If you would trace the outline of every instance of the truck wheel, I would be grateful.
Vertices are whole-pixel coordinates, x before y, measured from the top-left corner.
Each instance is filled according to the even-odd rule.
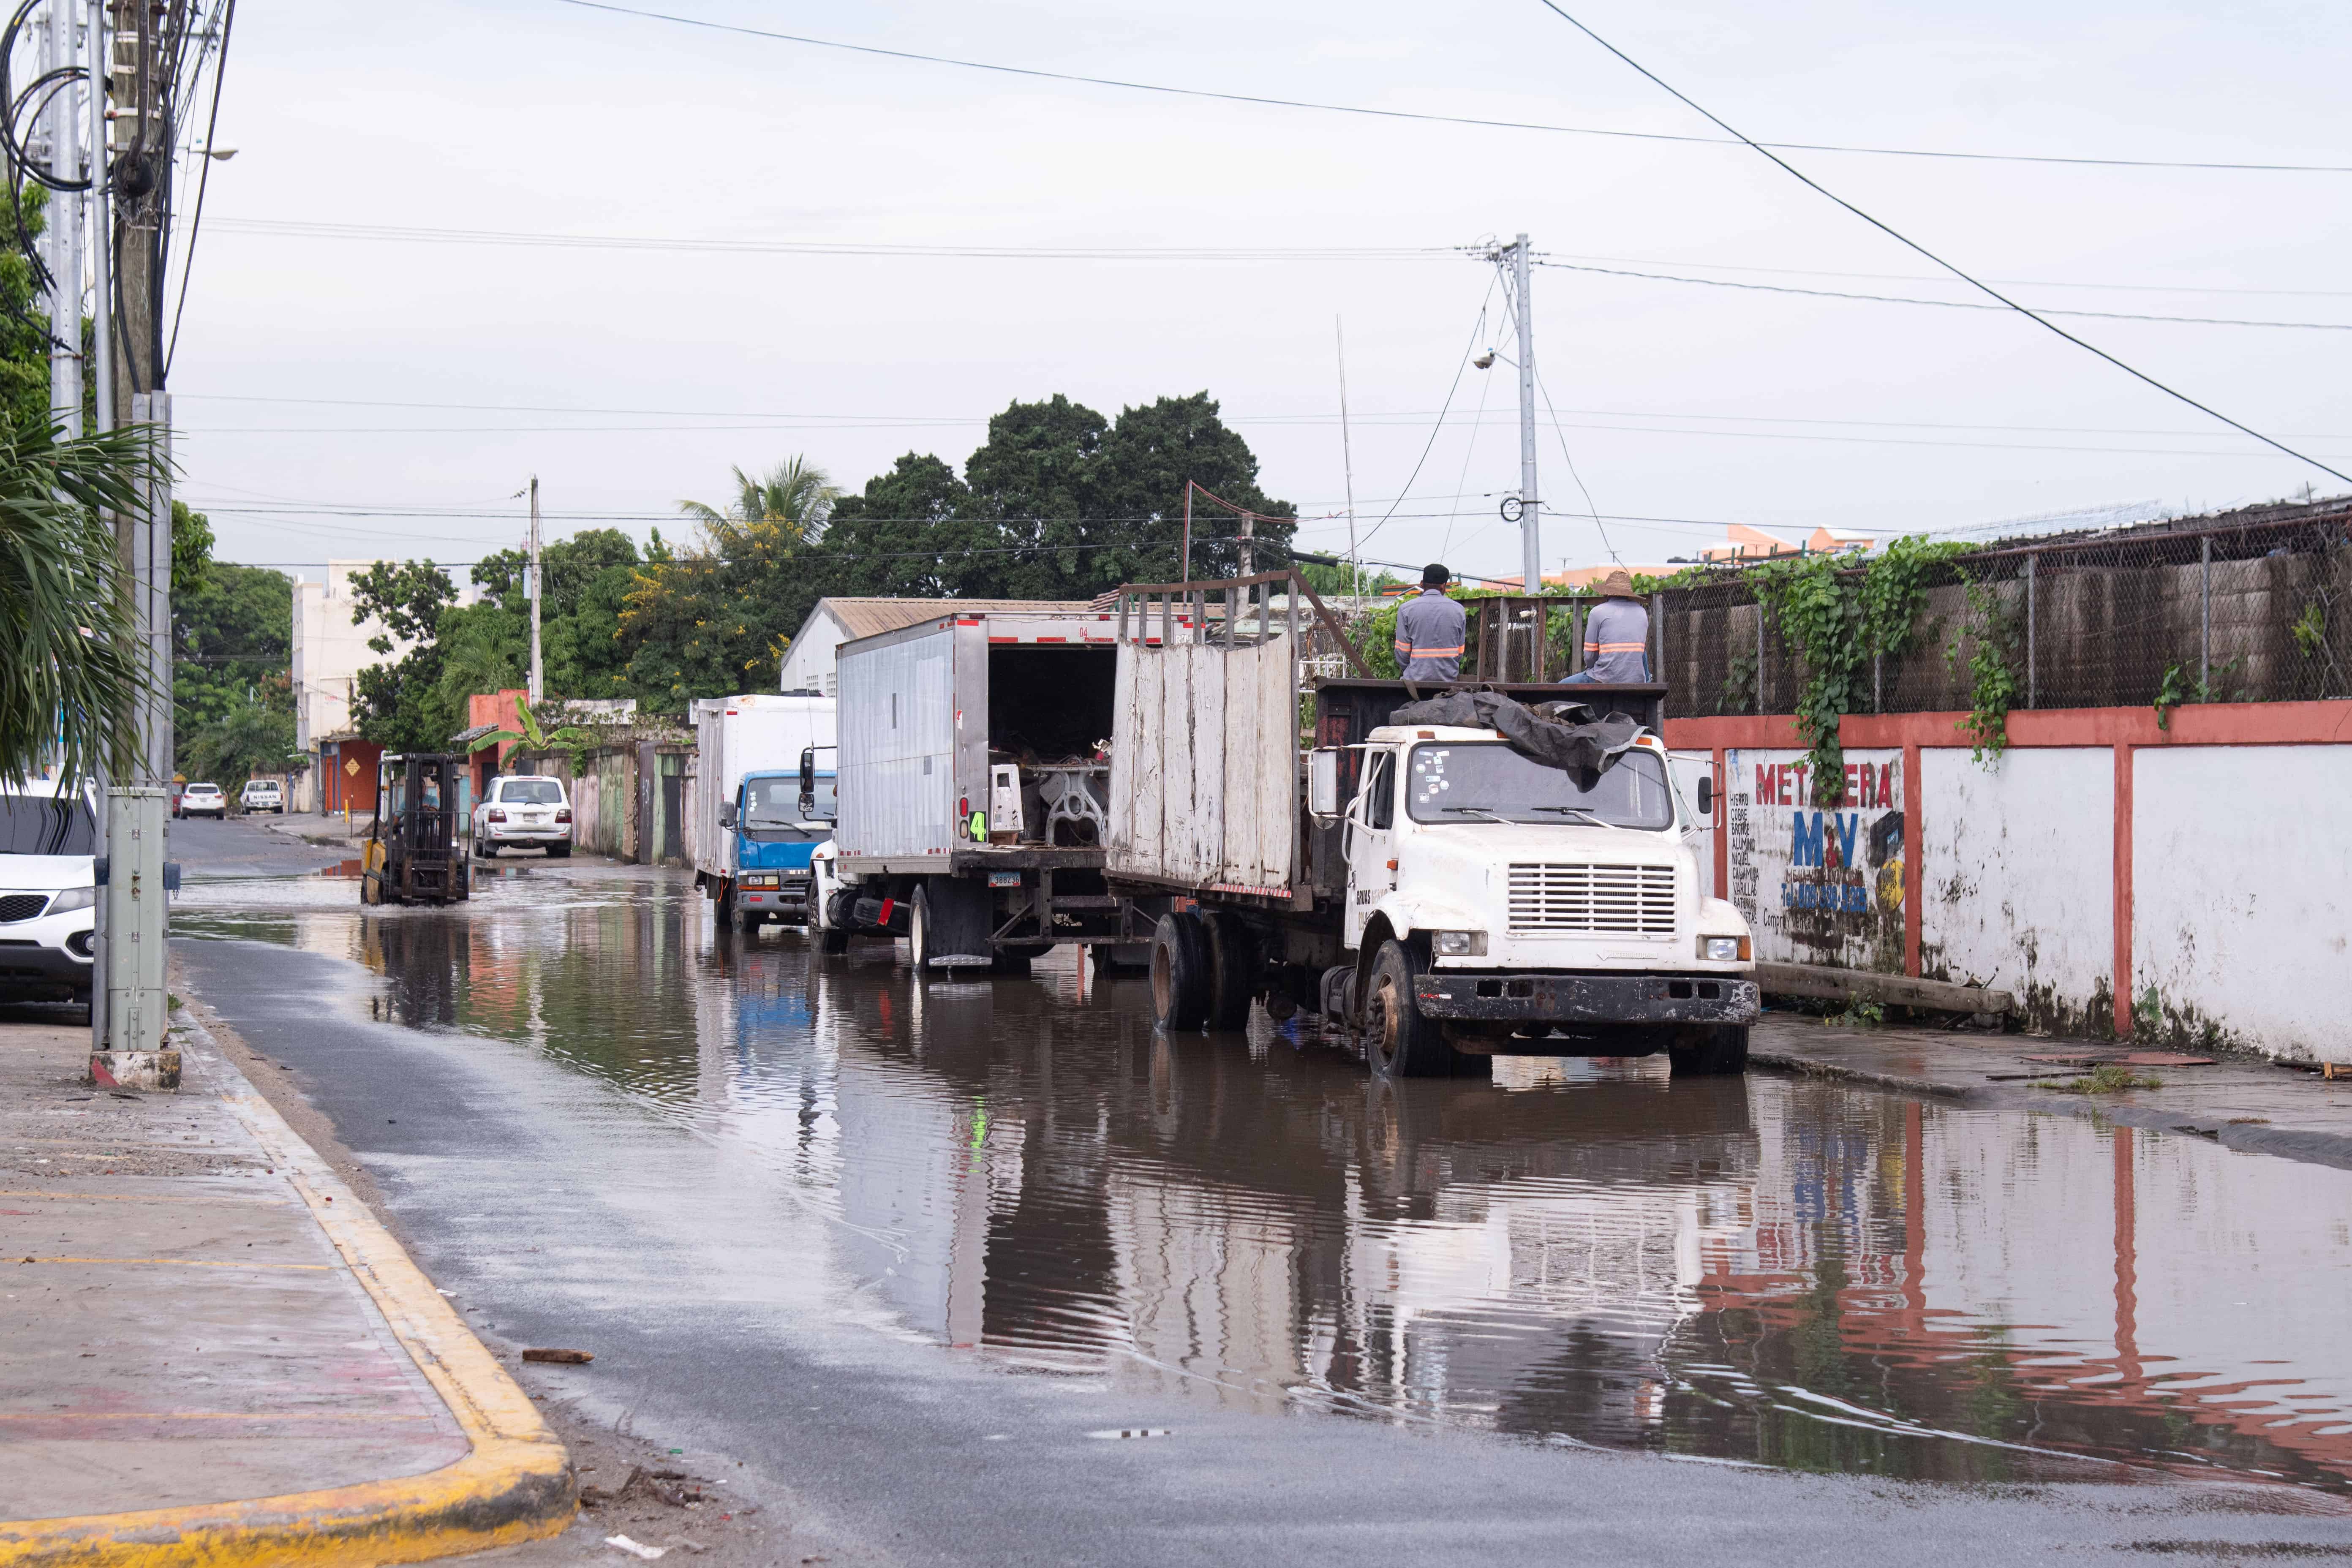
[[[1198,1030],[1206,1024],[1209,1006],[1210,966],[1203,922],[1194,914],[1173,913],[1161,917],[1155,928],[1151,950],[1150,973],[1155,1024],[1167,1031]]]
[[[731,888],[724,890],[712,901],[715,931],[723,938],[732,938],[738,931],[737,906]]]
[[[1257,959],[1254,939],[1246,925],[1234,914],[1220,910],[1203,918],[1209,963],[1206,1027],[1216,1032],[1233,1032],[1245,1029],[1256,981]]]
[[[1675,1077],[1714,1076],[1743,1074],[1746,1069],[1749,1040],[1748,1026],[1698,1026],[1682,1032],[1682,1043],[1668,1047],[1671,1075]]]
[[[1489,1071],[1491,1058],[1456,1051],[1445,1041],[1436,1022],[1421,1014],[1413,999],[1414,963],[1405,945],[1392,939],[1384,942],[1379,952],[1364,1001],[1364,1037],[1367,1064],[1383,1078],[1471,1076]]]
[[[849,947],[850,934],[846,930],[828,925],[820,928],[817,933],[820,952],[826,954],[835,955],[845,953]]]
[[[908,951],[910,966],[919,976],[927,971],[932,952],[932,921],[928,888],[919,885],[909,903],[908,931]]]

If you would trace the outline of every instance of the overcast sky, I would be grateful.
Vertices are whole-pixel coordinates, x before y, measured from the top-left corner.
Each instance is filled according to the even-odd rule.
[[[1513,373],[1463,368],[1466,348],[1511,347],[1491,266],[1446,249],[1525,230],[1553,260],[1755,284],[1965,300],[1967,289],[1743,148],[1389,121],[1058,83],[751,37],[538,0],[247,5],[237,20],[205,225],[173,376],[186,496],[213,517],[224,559],[289,564],[383,554],[464,562],[521,538],[520,489],[536,472],[554,537],[598,521],[677,537],[679,499],[723,500],[728,471],[803,453],[851,489],[911,448],[961,463],[1007,402],[1065,393],[1102,411],[1207,388],[1260,457],[1264,489],[1299,506],[1310,547],[1346,547],[1335,319],[1345,320],[1357,511],[1368,557],[1514,573],[1520,544],[1495,507],[1519,480]],[[1944,530],[2121,502],[2192,510],[2347,486],[2212,422],[2016,316],[1542,269],[1533,288],[1538,364],[1549,399],[1539,450],[1547,566],[1693,553],[1723,525]],[[1592,1],[1568,8],[1664,79],[1759,140],[2084,157],[2352,164],[2345,73],[2352,16],[2339,5],[1786,4],[1769,7]],[[1549,124],[1708,136],[1707,125],[1533,0],[1400,4],[815,4],[650,0],[672,14],[906,50],[1181,87]],[[1803,152],[1789,160],[1861,207],[2039,307],[2157,315],[2352,324],[2352,174],[2119,169]],[[2352,331],[2062,317],[2069,330],[2232,416],[2352,471]],[[839,255],[743,248],[759,244],[1286,253],[1267,259]],[[663,240],[668,249],[389,237],[384,228]]]

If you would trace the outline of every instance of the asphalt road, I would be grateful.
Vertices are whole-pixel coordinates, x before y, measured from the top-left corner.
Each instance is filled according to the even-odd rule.
[[[908,1331],[871,1289],[848,1287],[819,1259],[856,1219],[777,1174],[796,1152],[726,1135],[729,1105],[688,1103],[663,1113],[571,1061],[545,1017],[521,1020],[512,1039],[383,1021],[384,984],[355,957],[400,922],[458,921],[450,942],[494,944],[526,922],[555,921],[593,955],[599,898],[647,897],[645,888],[598,894],[592,865],[517,884],[466,915],[371,915],[350,949],[295,921],[280,940],[175,939],[185,981],[248,1045],[283,1064],[366,1168],[417,1260],[495,1340],[592,1349],[597,1360],[552,1382],[590,1411],[657,1442],[730,1456],[826,1532],[887,1560],[922,1563],[1802,1563],[1866,1562],[1981,1565],[2049,1554],[2202,1562],[2352,1553],[2352,1531],[2333,1497],[2272,1487],[2183,1484],[2139,1470],[2129,1483],[1950,1487],[1593,1450],[1559,1439],[1463,1431],[1398,1409],[1367,1419],[1267,1407],[1254,1392],[1173,1398],[1090,1370],[1014,1369]],[[178,825],[173,849],[194,875],[295,873],[339,859],[236,823]]]

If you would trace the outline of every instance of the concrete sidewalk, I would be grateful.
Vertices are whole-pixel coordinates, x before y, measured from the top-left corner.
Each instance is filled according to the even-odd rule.
[[[410,1562],[560,1531],[574,1511],[574,1485],[566,1454],[533,1407],[369,1211],[183,1014],[184,1089],[131,1098],[85,1086],[87,1026],[0,1022],[0,1563]]]
[[[2025,1108],[2096,1117],[2115,1123],[2201,1136],[2232,1148],[2352,1169],[2352,1078],[2324,1079],[2317,1068],[2216,1051],[2208,1066],[2131,1066],[2133,1075],[2158,1079],[2161,1088],[2092,1094],[2053,1092],[2036,1084],[2076,1080],[2101,1061],[2119,1061],[2135,1049],[2127,1043],[2054,1039],[2031,1036],[1898,1027],[1853,1029],[1800,1014],[1770,1010],[1752,1030],[1752,1065],[1865,1082],[1995,1108]],[[2033,1057],[2083,1058],[2082,1064],[2029,1060]]]

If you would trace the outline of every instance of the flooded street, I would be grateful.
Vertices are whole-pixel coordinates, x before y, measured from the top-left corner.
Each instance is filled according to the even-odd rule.
[[[325,877],[193,882],[175,916],[176,937],[267,942],[350,963],[345,986],[313,1005],[349,1022],[401,1027],[368,1037],[384,1052],[415,1034],[550,1063],[597,1088],[606,1114],[715,1148],[731,1183],[761,1184],[796,1273],[790,1290],[881,1334],[1026,1373],[1238,1416],[1319,1411],[1387,1424],[1833,1472],[1965,1483],[2231,1479],[2314,1494],[2352,1492],[2352,1174],[2082,1120],[1963,1109],[1847,1084],[1767,1075],[1670,1082],[1664,1063],[1498,1059],[1493,1081],[1372,1082],[1359,1061],[1308,1031],[1156,1037],[1139,977],[1088,984],[1064,949],[1025,980],[918,984],[886,942],[828,960],[793,934],[717,940],[705,905],[672,874],[542,870],[520,861],[485,875],[461,910],[360,912],[349,881]],[[740,1192],[677,1191],[677,1206],[728,1208]]]

